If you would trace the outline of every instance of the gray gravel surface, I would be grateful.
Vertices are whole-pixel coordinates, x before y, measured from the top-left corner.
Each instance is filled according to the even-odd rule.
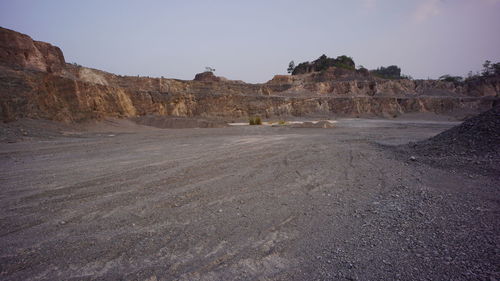
[[[500,215],[498,177],[460,170],[440,168],[392,151],[388,146],[423,140],[456,125],[445,122],[350,120],[339,121],[333,129],[248,126],[213,129],[150,129],[95,132],[0,144],[0,280],[496,280],[500,279],[499,230]]]

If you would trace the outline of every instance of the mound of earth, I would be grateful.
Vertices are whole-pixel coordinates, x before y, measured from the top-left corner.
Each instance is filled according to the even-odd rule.
[[[295,128],[334,128],[334,124],[328,121],[326,121],[322,120],[324,121],[312,122],[306,122],[299,124],[293,124],[292,127]]]
[[[11,143],[29,140],[40,139],[51,139],[75,132],[75,127],[71,125],[49,120],[38,119],[40,120],[28,119],[21,119],[16,121],[7,123],[0,123],[0,143]]]
[[[194,81],[213,82],[220,82],[221,80],[221,78],[214,75],[213,72],[207,71],[208,72],[199,73],[195,75]]]
[[[51,120],[39,119],[31,119],[25,118],[16,121],[5,123],[0,122],[0,143],[12,143],[26,141],[35,141],[54,139],[64,137],[80,137],[86,135],[116,134],[125,133],[134,133],[152,130],[151,126],[143,126],[131,120],[115,118],[107,118],[103,120],[88,120],[84,122],[74,123],[65,123]]]
[[[159,128],[171,128],[175,129],[188,128],[220,128],[228,126],[225,122],[217,120],[213,120],[194,118],[179,117],[159,116],[148,115],[146,116],[135,117],[131,119],[141,125],[149,126]]]
[[[404,152],[405,156],[412,160],[427,162],[433,165],[445,168],[464,168],[468,171],[483,174],[487,174],[500,175],[500,106],[496,106],[488,111],[467,120],[461,124],[439,134],[429,139],[416,143],[412,143],[399,147],[399,152]]]
[[[412,145],[415,150],[421,154],[426,155],[472,155],[489,156],[498,155],[500,151],[500,106],[496,106],[490,110],[467,120],[460,125],[454,127],[429,139]]]

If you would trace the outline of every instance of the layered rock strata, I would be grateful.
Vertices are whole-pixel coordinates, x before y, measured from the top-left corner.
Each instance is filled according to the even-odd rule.
[[[403,113],[426,112],[441,114],[464,111],[477,112],[487,110],[499,102],[500,78],[496,77],[458,84],[432,80],[387,80],[374,77],[369,74],[332,67],[326,71],[290,76],[279,74],[265,84],[252,84],[229,80],[210,74],[201,74],[193,81],[159,78],[123,76],[65,63],[61,50],[49,44],[32,40],[29,36],[0,27],[0,120],[10,121],[22,118],[39,118],[69,122],[110,117],[130,117],[148,115],[191,116],[222,118],[227,120],[255,115],[266,117],[281,116],[333,115],[352,116],[396,116]]]

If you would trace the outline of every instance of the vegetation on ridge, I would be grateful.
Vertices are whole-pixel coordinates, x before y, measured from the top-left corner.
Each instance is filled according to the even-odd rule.
[[[388,79],[400,79],[405,77],[401,75],[401,68],[395,65],[390,65],[392,66],[384,67],[382,66],[374,70],[369,71],[374,75],[381,78]]]
[[[324,71],[331,67],[341,68],[356,71],[356,66],[354,60],[350,57],[343,55],[336,58],[330,58],[323,54],[317,59],[311,62],[307,61],[301,63],[296,66],[293,60],[288,64],[287,72],[293,75]],[[467,82],[480,79],[497,76],[500,76],[500,62],[493,63],[487,59],[483,64],[483,70],[475,74],[471,71],[466,79],[460,76],[454,76],[447,74],[440,76],[437,80],[447,82],[458,83]],[[386,67],[382,66],[372,70],[368,70],[360,65],[357,71],[359,73],[368,73],[368,72],[374,76],[385,79],[414,79],[408,75],[401,74],[401,68],[396,65],[391,65]]]
[[[500,62],[494,63],[488,60],[486,60],[483,64],[483,69],[481,72],[477,72],[474,74],[471,70],[468,74],[468,77],[464,79],[463,77],[459,76],[453,76],[448,74],[440,76],[439,79],[441,81],[457,83],[474,81],[496,76],[500,76]]]
[[[299,64],[295,67],[292,60],[289,65],[288,72],[294,75],[302,74],[310,72],[319,71],[323,71],[331,67],[336,67],[343,68],[351,70],[355,70],[355,64],[352,58],[344,55],[340,56],[336,58],[330,58],[323,54],[322,56],[312,62],[304,62]]]
[[[353,58],[345,55],[339,56],[336,58],[329,58],[324,54],[317,59],[311,62],[305,62],[301,63],[296,66],[293,60],[288,65],[287,72],[293,75],[304,74],[304,73],[324,71],[331,67],[341,68],[356,71],[356,65]],[[372,74],[381,78],[390,79],[413,79],[409,76],[401,75],[401,68],[395,65],[393,65],[386,67],[380,67],[375,70],[369,71]],[[358,71],[364,72],[368,72],[368,70],[361,65]]]

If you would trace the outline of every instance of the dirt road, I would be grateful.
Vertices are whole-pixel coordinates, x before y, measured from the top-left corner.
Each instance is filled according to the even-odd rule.
[[[418,161],[402,160],[380,144],[398,144],[427,138],[455,124],[443,122],[341,120],[334,129],[281,128],[258,126],[243,126],[214,129],[147,129],[113,132],[90,132],[52,139],[0,144],[0,280],[495,280],[500,279],[499,225],[500,221],[498,178],[487,177],[460,170],[440,170]]]

